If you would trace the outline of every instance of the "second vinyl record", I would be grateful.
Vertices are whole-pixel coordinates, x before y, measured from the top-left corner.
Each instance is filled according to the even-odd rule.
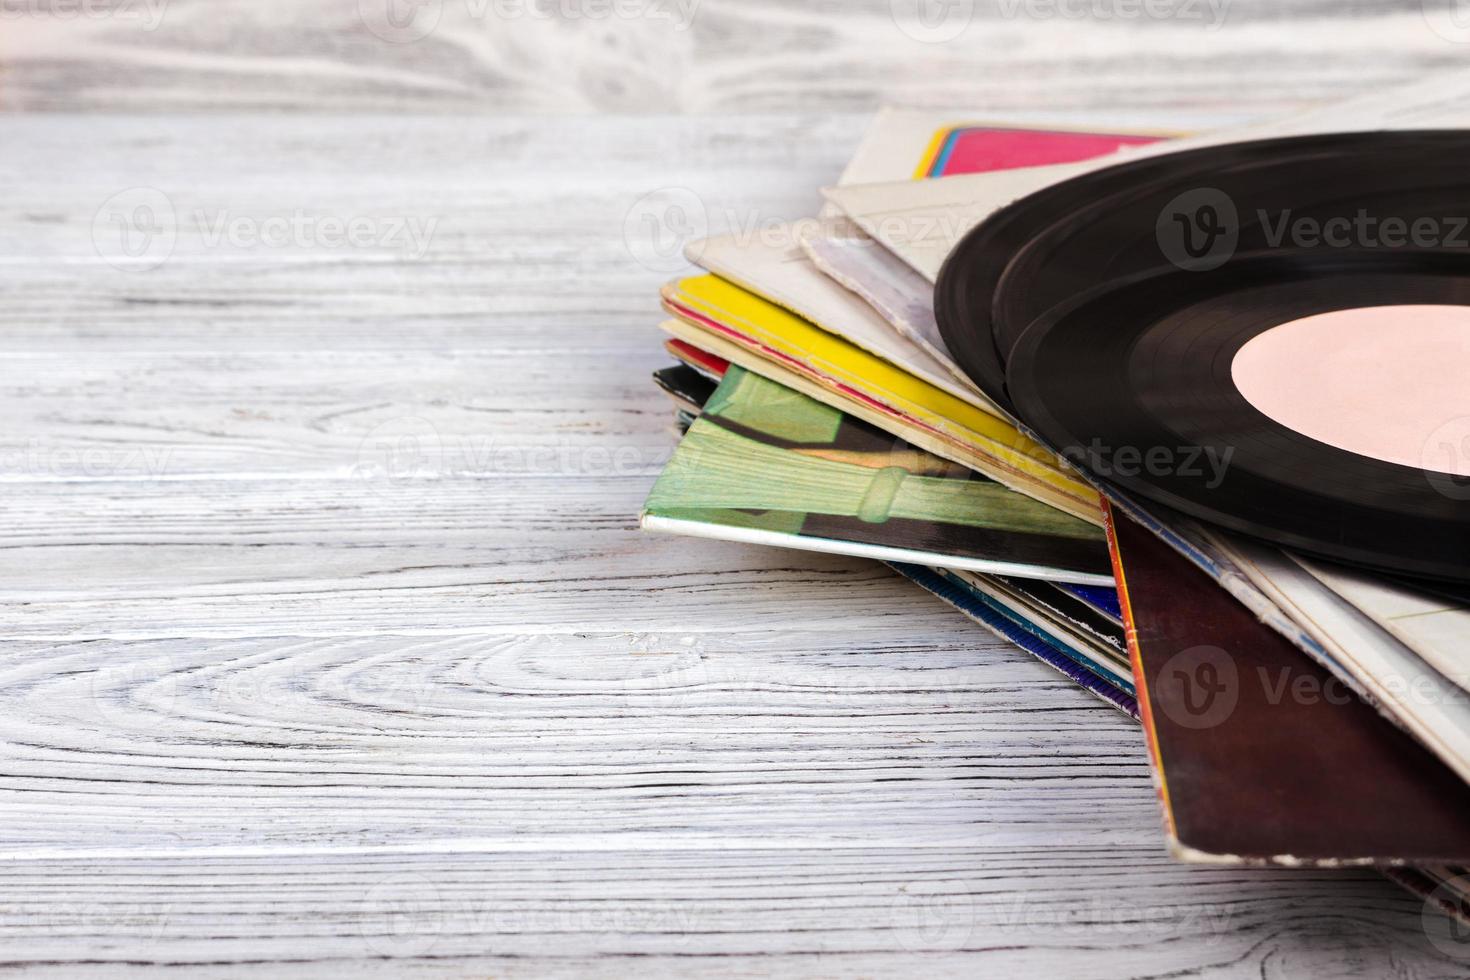
[[[1205,147],[1122,163],[1056,184],[1005,207],[968,234],[947,260],[935,289],[936,314],[946,345],[973,380],[991,397],[1010,406],[1004,371],[1014,346],[1029,325],[1053,307],[1090,290],[1152,269],[1179,268],[1202,272],[1253,251],[1394,251],[1399,243],[1380,234],[1383,219],[1408,227],[1426,218],[1442,233],[1426,247],[1455,247],[1453,216],[1465,213],[1470,202],[1470,175],[1461,163],[1470,152],[1470,134],[1457,131],[1408,131],[1404,132],[1327,134]],[[1322,236],[1321,229],[1335,230],[1341,222],[1348,237]],[[1316,228],[1316,238],[1301,233]]]

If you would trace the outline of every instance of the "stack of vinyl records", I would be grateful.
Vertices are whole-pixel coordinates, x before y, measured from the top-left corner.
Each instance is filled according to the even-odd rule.
[[[647,529],[876,558],[1144,724],[1172,853],[1188,862],[1307,866],[1375,865],[1452,916],[1466,917],[1470,847],[1470,171],[1470,77],[1461,75],[1230,132],[1191,134],[977,122],[967,113],[884,111],[815,219],[689,243],[686,256],[705,271],[665,286],[667,349],[676,363],[655,376],[675,402],[683,438],[645,504]]]

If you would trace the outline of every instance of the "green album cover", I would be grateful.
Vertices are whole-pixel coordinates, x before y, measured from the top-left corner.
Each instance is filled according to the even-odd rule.
[[[918,449],[877,428],[751,372],[732,366],[658,479],[645,504],[644,525],[651,529],[1032,577],[1103,584],[1111,582],[1110,562],[1103,530],[965,468]]]

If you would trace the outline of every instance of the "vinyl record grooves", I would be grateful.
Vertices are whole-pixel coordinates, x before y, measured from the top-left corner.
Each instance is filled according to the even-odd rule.
[[[1190,516],[1309,553],[1404,575],[1470,582],[1470,479],[1430,468],[1420,445],[1396,445],[1391,455],[1351,451],[1270,418],[1237,388],[1231,368],[1243,346],[1277,326],[1324,315],[1390,306],[1470,308],[1470,132],[1448,130],[1332,134],[1229,144],[1135,160],[1082,175],[1016,201],[971,232],[945,263],[936,290],[936,312],[945,343],[976,383],[1046,443],[1105,483]],[[1434,378],[1462,418],[1470,421],[1470,377],[1461,412],[1457,383],[1431,363],[1419,375]],[[1396,326],[1391,315],[1371,343],[1379,348]],[[1384,416],[1414,410],[1386,403]],[[1385,233],[1395,223],[1415,237]],[[1154,465],[1133,465],[1151,452]]]
[[[1022,332],[1048,309],[1100,284],[1190,259],[1166,253],[1158,226],[1172,206],[1219,202],[1233,211],[1231,250],[1242,252],[1293,246],[1276,240],[1281,215],[1321,222],[1370,210],[1412,219],[1420,215],[1439,216],[1466,201],[1470,181],[1461,162],[1470,148],[1470,135],[1456,131],[1333,134],[1230,144],[1147,158],[1095,171],[1039,191],[997,212],[963,239],[942,268],[935,294],[936,315],[945,342],[962,367],[991,398],[1011,408],[1005,385],[1005,363]],[[1329,242],[1322,250],[1341,251]]]
[[[1387,462],[1328,446],[1278,423],[1251,406],[1232,381],[1231,364],[1243,345],[1279,324],[1325,312],[1398,304],[1470,305],[1470,255],[1424,252],[1360,253],[1244,256],[1213,272],[1162,271],[1104,285],[1035,323],[1013,351],[1007,378],[1020,416],[1052,447],[1125,491],[1221,526],[1329,558],[1409,575],[1457,580],[1470,579],[1470,480]]]

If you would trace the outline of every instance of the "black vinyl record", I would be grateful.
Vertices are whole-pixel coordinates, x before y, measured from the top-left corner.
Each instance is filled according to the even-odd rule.
[[[1470,581],[1470,479],[1376,459],[1325,444],[1277,423],[1246,401],[1231,377],[1235,356],[1247,342],[1279,325],[1319,313],[1394,305],[1470,306],[1470,253],[1412,250],[1241,254],[1214,270],[1159,269],[1099,285],[1030,325],[1011,352],[1006,380],[1019,416],[1052,448],[1125,491],[1215,524],[1327,558],[1415,576]]]
[[[1459,131],[1408,131],[1307,136],[1222,145],[1143,158],[1094,171],[1034,193],[997,212],[966,236],[943,265],[935,293],[936,316],[945,343],[962,368],[995,401],[1014,410],[1006,384],[1006,365],[1021,334],[1048,310],[1100,285],[1171,267],[1203,271],[1231,261],[1235,255],[1270,249],[1281,253],[1403,250],[1403,243],[1382,241],[1381,229],[1355,224],[1360,216],[1390,216],[1410,227],[1420,216],[1435,220],[1439,240],[1410,244],[1422,249],[1464,248],[1447,217],[1470,212],[1470,173],[1464,166],[1470,135]],[[1297,241],[1294,233],[1305,227],[1339,226],[1348,221],[1347,234],[1308,243]]]

